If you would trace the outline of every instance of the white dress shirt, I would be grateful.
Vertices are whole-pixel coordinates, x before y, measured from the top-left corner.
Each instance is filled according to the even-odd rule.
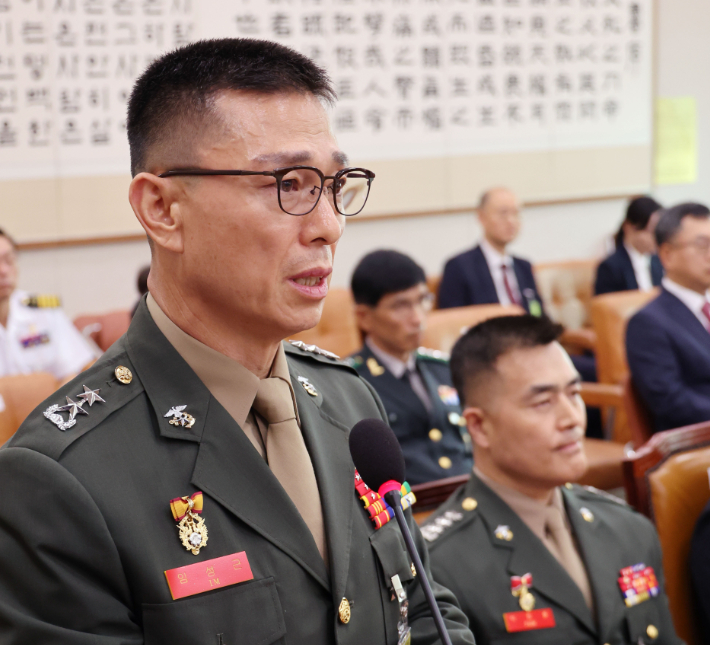
[[[669,292],[680,300],[696,317],[702,323],[704,328],[708,329],[710,326],[710,322],[702,310],[705,304],[709,301],[708,296],[708,292],[701,294],[678,284],[667,277],[662,278],[662,286]]]
[[[60,380],[76,373],[97,357],[89,344],[59,307],[40,308],[28,306],[22,303],[28,295],[25,291],[15,290],[10,297],[8,318],[6,327],[0,326],[0,376],[30,373],[40,371],[49,372]]]
[[[651,269],[651,255],[638,252],[633,246],[623,244],[630,258],[639,290],[648,291],[653,288]]]
[[[505,287],[503,271],[502,266],[505,265],[509,284],[514,296],[518,298],[518,302],[523,302],[516,276],[514,270],[513,259],[509,254],[501,255],[484,237],[480,242],[480,246],[489,268],[500,304],[505,305],[517,304],[512,302]]]

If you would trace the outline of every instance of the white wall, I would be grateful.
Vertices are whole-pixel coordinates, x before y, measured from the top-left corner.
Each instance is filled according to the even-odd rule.
[[[697,98],[699,131],[698,136],[699,163],[698,180],[695,184],[656,188],[654,194],[664,205],[694,199],[710,204],[710,83],[705,77],[710,65],[710,41],[707,36],[707,26],[710,22],[710,3],[705,0],[658,0],[657,92],[659,96],[693,95]],[[150,261],[146,242],[134,242],[87,247],[74,247],[22,252],[20,260],[21,286],[32,291],[61,294],[69,316],[131,307],[136,298],[135,279],[140,268]],[[333,281],[336,286],[347,286],[353,268],[361,256],[375,248],[396,248],[413,256],[429,274],[439,273],[446,258],[473,245],[480,231],[473,215],[457,214],[375,221],[351,222],[339,247]],[[515,252],[536,262],[595,257],[601,253],[606,238],[615,231],[623,215],[624,205],[620,200],[530,208],[525,211],[523,232],[513,248]]]

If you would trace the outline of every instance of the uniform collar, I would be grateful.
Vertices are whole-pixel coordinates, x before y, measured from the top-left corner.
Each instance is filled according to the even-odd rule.
[[[402,378],[405,373],[413,371],[416,367],[416,363],[414,353],[410,353],[406,363],[382,350],[373,343],[368,336],[365,338],[365,344],[381,363],[398,379]]]

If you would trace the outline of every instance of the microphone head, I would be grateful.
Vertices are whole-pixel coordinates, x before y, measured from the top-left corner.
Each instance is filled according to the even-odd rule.
[[[361,420],[353,426],[349,439],[350,450],[354,464],[363,480],[371,489],[379,491],[380,487],[387,482],[395,481],[401,485],[405,478],[405,464],[403,454],[397,439],[391,428],[380,419],[371,418]]]

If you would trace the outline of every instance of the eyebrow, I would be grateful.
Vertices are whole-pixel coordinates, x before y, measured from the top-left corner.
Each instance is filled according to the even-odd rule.
[[[581,376],[578,374],[572,379],[562,388],[552,384],[545,384],[535,385],[531,387],[527,394],[527,398],[532,398],[541,394],[557,391],[560,389],[565,389],[571,386],[579,384],[582,382]]]
[[[258,163],[274,163],[280,166],[295,165],[305,164],[312,161],[313,157],[311,153],[307,151],[299,151],[290,153],[272,153],[258,156],[253,160]],[[332,158],[338,165],[347,166],[348,162],[348,157],[343,151],[336,151],[332,153]]]

